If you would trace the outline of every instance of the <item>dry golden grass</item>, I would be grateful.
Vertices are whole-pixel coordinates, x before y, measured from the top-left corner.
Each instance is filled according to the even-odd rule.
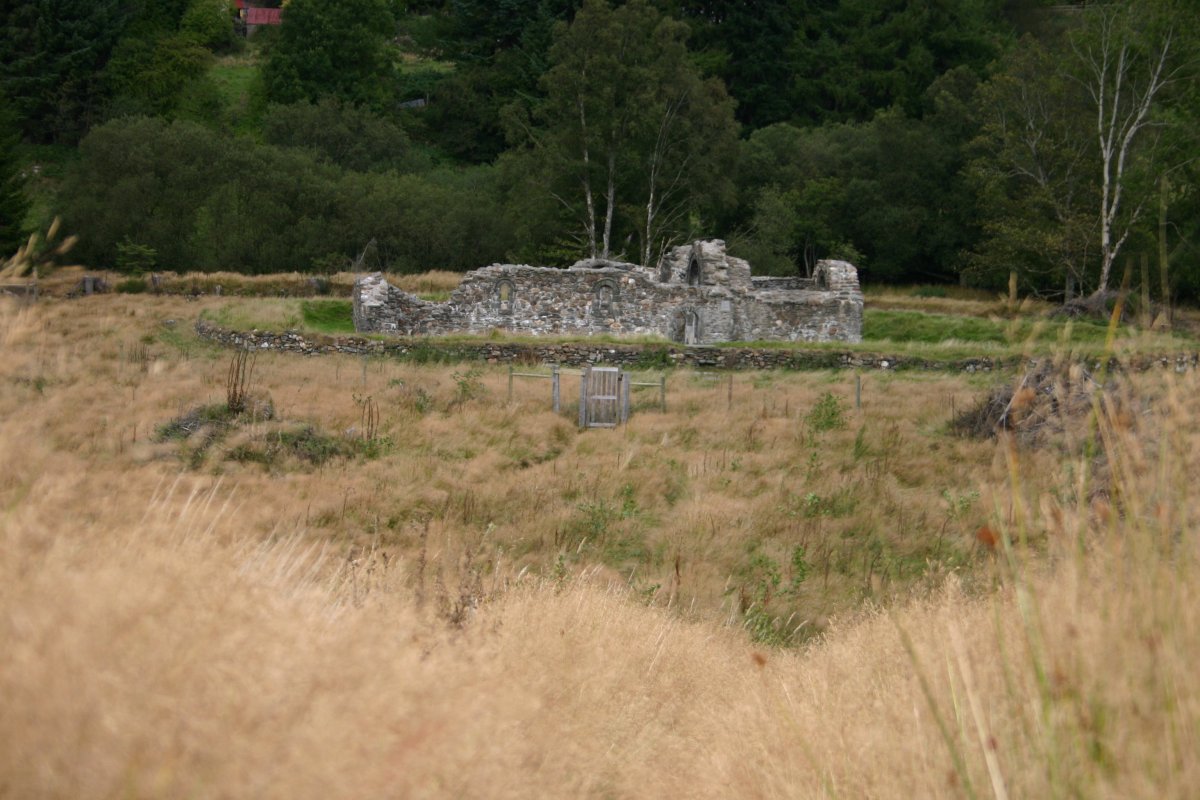
[[[192,272],[184,273],[162,272],[160,276],[163,291],[174,294],[212,294],[220,287],[221,294],[267,296],[277,295],[294,296],[310,296],[314,290],[310,283],[314,278],[313,274],[295,272],[260,275],[256,276],[233,272]],[[438,296],[447,294],[459,285],[463,274],[442,270],[435,270],[417,274],[387,274],[387,279],[395,285],[412,293]],[[111,287],[120,283],[126,276],[114,271],[88,270],[75,266],[55,269],[41,279],[41,292],[52,296],[63,297],[75,290],[85,274],[102,276]],[[347,272],[341,272],[320,278],[328,281],[329,291],[333,295],[348,296],[359,274]]]
[[[1144,383],[1162,416],[1115,417],[1098,429],[1111,456],[1108,492],[1096,494],[1077,465],[1068,478],[1060,456],[955,439],[942,433],[951,395],[966,404],[972,387],[959,377],[867,377],[862,416],[848,409],[849,428],[814,434],[802,420],[825,391],[850,397],[847,375],[737,375],[730,410],[726,382],[672,374],[668,415],[641,409],[626,430],[581,432],[548,411],[545,384],[518,383],[515,403],[505,402],[505,371],[333,359],[260,355],[254,373],[282,416],[337,433],[363,422],[354,395],[377,398],[391,446],[379,459],[261,465],[208,456],[184,470],[178,444],[147,441],[155,426],[200,403],[221,403],[228,355],[191,342],[185,329],[203,305],[158,298],[97,298],[0,312],[0,446],[7,455],[0,488],[0,797],[748,796],[935,797],[984,796],[1188,797],[1197,780],[1197,573],[1189,488],[1196,478],[1196,378]],[[753,554],[769,555],[787,575],[791,548],[804,542],[812,571],[793,596],[766,599],[773,616],[797,613],[825,635],[798,651],[752,643],[737,589],[754,594]],[[853,508],[806,516],[809,495],[859,498]],[[985,522],[1001,533],[998,555],[983,556],[974,533]]]
[[[289,462],[272,466],[224,459],[222,447],[197,466],[199,475],[218,476],[256,498],[240,517],[247,531],[264,537],[280,525],[344,549],[373,546],[410,553],[425,530],[451,565],[465,542],[486,538],[486,549],[517,570],[551,573],[560,557],[570,569],[602,563],[660,602],[680,603],[702,616],[736,615],[762,585],[762,556],[778,564],[786,584],[795,547],[804,546],[810,574],[791,597],[771,591],[770,614],[818,629],[824,618],[866,596],[880,598],[919,580],[929,559],[947,570],[969,560],[975,547],[971,534],[987,511],[969,498],[982,481],[1004,474],[989,445],[944,435],[953,405],[966,405],[975,389],[959,376],[865,376],[862,412],[852,410],[852,374],[735,374],[731,407],[727,377],[673,372],[668,381],[669,414],[654,411],[655,390],[636,397],[638,408],[628,429],[578,433],[570,413],[558,418],[550,410],[548,381],[516,381],[514,403],[507,403],[507,371],[504,367],[428,366],[349,357],[309,358],[263,353],[255,363],[255,388],[270,395],[283,421],[311,424],[334,436],[362,427],[363,397],[379,404],[385,455],[374,460],[334,459],[315,469]],[[57,448],[81,458],[80,472],[103,470],[152,485],[182,469],[179,444],[150,441],[157,427],[197,406],[221,403],[229,355],[196,342],[189,329],[196,314],[222,301],[139,296],[95,298],[39,308],[37,319],[46,332],[13,349],[3,369],[12,376],[0,404],[12,421],[50,431]],[[813,434],[803,418],[826,391],[842,398],[846,428]],[[565,403],[573,405],[577,383],[563,381]],[[944,492],[964,506],[951,513]]]
[[[387,275],[388,280],[402,290],[417,294],[426,294],[447,293],[457,288],[463,277],[462,273],[440,270],[433,270],[417,274]]]

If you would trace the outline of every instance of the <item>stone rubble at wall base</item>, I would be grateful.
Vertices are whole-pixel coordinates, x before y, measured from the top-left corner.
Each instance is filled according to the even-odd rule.
[[[819,261],[812,279],[751,277],[749,263],[728,255],[723,240],[708,240],[673,248],[655,269],[616,261],[587,260],[565,269],[499,264],[469,272],[446,303],[429,303],[390,285],[379,272],[358,279],[353,292],[354,319],[357,332],[426,335],[501,330],[532,335],[658,335],[682,344],[697,345],[737,341],[861,341],[863,299],[855,268],[845,261]]]

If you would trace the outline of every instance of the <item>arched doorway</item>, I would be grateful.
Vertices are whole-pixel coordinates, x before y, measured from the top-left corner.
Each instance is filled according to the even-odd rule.
[[[683,343],[687,345],[699,344],[700,328],[700,316],[698,311],[689,308],[684,310],[684,330]]]

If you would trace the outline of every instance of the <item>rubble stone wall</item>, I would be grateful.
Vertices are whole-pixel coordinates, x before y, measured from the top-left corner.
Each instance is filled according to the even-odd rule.
[[[484,332],[494,329],[534,335],[650,335],[694,345],[757,340],[794,341],[861,341],[862,299],[855,268],[846,262],[820,261],[813,279],[752,279],[748,262],[726,255],[724,242],[713,240],[675,248],[653,269],[612,261],[583,261],[566,270],[522,265],[494,265],[468,273],[446,303],[429,303],[389,285],[378,272],[358,279],[353,296],[355,325],[358,332],[433,335],[457,332]]]
[[[570,343],[463,342],[424,338],[391,337],[377,338],[308,335],[297,332],[242,331],[227,329],[201,319],[195,324],[198,337],[228,347],[309,355],[345,355],[407,359],[419,361],[477,361],[502,364],[580,366],[603,364],[655,370],[673,367],[744,370],[784,369],[801,370],[852,369],[890,371],[957,371],[973,373],[1037,368],[1042,359],[1019,357],[1000,358],[983,356],[944,361],[919,358],[904,354],[868,353],[823,349],[684,346],[659,344],[645,345],[576,342]],[[1081,363],[1094,372],[1104,368],[1132,372],[1166,370],[1182,373],[1200,368],[1200,353],[1192,352],[1163,355],[1143,354],[1123,360],[1081,359]]]

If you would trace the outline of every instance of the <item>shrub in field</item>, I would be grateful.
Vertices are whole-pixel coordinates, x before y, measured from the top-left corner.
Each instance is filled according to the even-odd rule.
[[[840,430],[846,427],[845,411],[843,402],[831,392],[825,392],[805,417],[808,427],[815,432],[822,432]]]

